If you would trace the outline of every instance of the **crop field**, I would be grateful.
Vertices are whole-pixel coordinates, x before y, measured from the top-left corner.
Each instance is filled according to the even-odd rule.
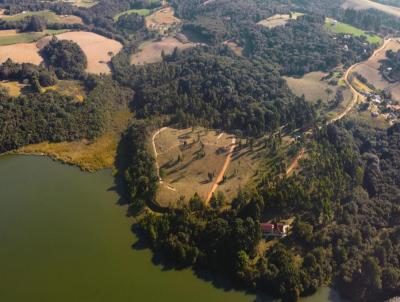
[[[5,88],[6,88],[10,96],[16,97],[22,94],[23,89],[29,86],[25,85],[15,81],[1,81],[0,83],[0,87]]]
[[[90,32],[67,32],[56,36],[59,40],[70,40],[78,44],[86,55],[88,60],[87,72],[97,74],[109,74],[111,71],[108,65],[113,55],[117,54],[122,48],[122,44],[117,41],[103,37],[103,36]]]
[[[19,43],[19,44],[0,46],[0,63],[4,63],[9,58],[17,63],[29,63],[33,64],[38,65],[42,62],[43,58],[39,55],[39,51],[35,43]]]
[[[258,23],[258,24],[269,28],[273,28],[278,26],[282,26],[286,24],[289,20],[295,20],[299,17],[303,15],[302,13],[292,13],[292,15],[286,14],[277,14],[259,22]]]
[[[151,41],[145,42],[139,46],[139,51],[131,56],[131,64],[140,65],[158,62],[162,60],[161,54],[163,50],[165,54],[171,54],[175,48],[182,49],[187,49],[195,46],[197,44],[191,43],[183,43],[173,37],[168,37],[158,41]]]
[[[187,201],[196,192],[205,200],[223,166],[228,154],[228,150],[232,145],[232,143],[235,138],[231,135],[201,128],[180,130],[171,128],[167,128],[155,136],[154,143],[157,153],[157,162],[160,168],[160,173],[162,181],[159,186],[157,197],[158,202],[162,205],[174,204],[181,196],[185,197]],[[240,186],[244,187],[250,180],[257,170],[260,159],[256,150],[250,151],[250,148],[242,148],[238,151],[233,152],[232,159],[225,173],[226,178],[224,182],[220,183],[216,191],[223,191],[229,200],[236,195],[237,191]],[[213,175],[211,180],[208,174]]]
[[[37,16],[41,17],[47,21],[48,23],[52,23],[75,24],[83,24],[83,22],[81,18],[77,16],[71,15],[58,15],[51,11],[47,10],[31,12],[26,12],[13,15],[4,15],[2,12],[0,15],[0,19],[7,21],[19,21],[29,16]]]
[[[69,142],[53,143],[45,142],[38,144],[30,145],[20,148],[17,152],[21,153],[36,154],[42,154],[47,155],[57,160],[70,164],[77,165],[84,170],[93,172],[105,168],[113,168],[116,156],[118,143],[119,142],[121,133],[125,130],[128,125],[131,118],[131,113],[128,111],[119,111],[121,112],[114,113],[112,125],[109,130],[100,137],[92,141],[84,140]]]
[[[16,44],[21,43],[29,43],[37,41],[42,38],[46,36],[52,35],[56,35],[67,32],[69,30],[46,30],[42,32],[28,32],[20,33],[15,30],[0,30],[0,46]]]
[[[372,1],[368,0],[346,0],[342,5],[343,8],[351,8],[359,10],[364,9],[374,9],[399,17],[400,15],[400,8],[386,5]]]
[[[385,80],[382,76],[379,70],[381,64],[380,61],[385,59],[385,55],[386,51],[390,49],[394,51],[400,50],[400,42],[397,40],[391,40],[383,52],[382,50],[379,54],[360,64],[354,69],[354,71],[366,78],[370,84],[371,84],[376,88],[382,90],[386,89],[390,91],[394,100],[400,100],[400,83],[396,83],[392,84]]]
[[[331,31],[335,33],[339,33],[348,34],[356,36],[364,36],[366,37],[368,42],[371,43],[379,44],[382,42],[382,38],[376,35],[372,34],[370,34],[364,31],[345,23],[338,22],[332,19],[328,18],[326,18],[325,22],[325,26]]]
[[[132,14],[134,13],[145,17],[150,15],[151,13],[152,12],[148,9],[132,9],[120,13],[115,16],[114,17],[114,21],[118,21],[119,18],[124,15]]]

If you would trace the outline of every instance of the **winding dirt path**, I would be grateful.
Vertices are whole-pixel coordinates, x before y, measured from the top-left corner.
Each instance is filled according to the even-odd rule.
[[[233,152],[236,146],[236,138],[233,138],[232,140],[230,149],[226,158],[223,166],[212,187],[212,188],[208,194],[206,201],[206,205],[208,204],[214,192],[215,192],[219,185],[222,181],[226,171],[231,161]]]
[[[365,100],[366,97],[357,91],[352,85],[349,79],[350,75],[356,67],[379,55],[383,51],[385,51],[389,43],[393,41],[399,41],[393,38],[388,38],[390,39],[385,40],[382,46],[376,50],[368,60],[354,64],[348,68],[344,75],[344,80],[346,84],[352,92],[352,99],[351,101],[344,111],[327,122],[326,125],[331,124],[345,117],[353,108],[357,104]],[[302,159],[305,153],[305,149],[303,148],[298,155],[294,158],[292,162],[289,166],[286,171],[286,176],[290,175],[298,166],[300,159]],[[318,128],[322,128],[321,126]]]

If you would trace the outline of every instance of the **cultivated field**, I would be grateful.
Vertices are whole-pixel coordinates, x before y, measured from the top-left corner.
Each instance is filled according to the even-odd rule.
[[[186,201],[196,192],[205,200],[216,181],[218,175],[221,171],[225,163],[227,156],[235,141],[235,137],[231,135],[201,128],[180,130],[171,128],[166,128],[154,137],[154,143],[157,153],[157,162],[160,168],[160,174],[162,181],[159,186],[157,197],[158,202],[162,205],[174,204],[181,196],[185,196]],[[226,176],[224,182],[219,182],[216,191],[223,191],[229,200],[236,195],[237,191],[240,186],[245,186],[255,174],[260,160],[259,152],[248,147],[233,152],[232,156],[224,175]],[[209,177],[209,173],[213,176],[211,180]]]
[[[1,81],[0,83],[0,87],[5,88],[6,88],[8,92],[10,95],[11,96],[17,97],[17,96],[21,95],[22,91],[27,85],[14,81]]]
[[[386,5],[368,0],[347,0],[343,3],[342,7],[345,8],[351,8],[359,10],[364,9],[370,9],[370,8],[374,9],[379,10],[386,13],[391,14],[395,16],[400,16],[400,8]]]
[[[17,63],[30,63],[38,65],[42,62],[42,58],[39,54],[39,49],[37,48],[35,43],[19,43],[19,44],[0,46],[0,63],[4,63],[9,58],[13,61]]]
[[[362,36],[366,37],[368,42],[371,43],[376,43],[378,44],[382,42],[382,38],[376,35],[372,34],[370,34],[364,31],[350,25],[336,21],[330,18],[326,18],[325,22],[325,26],[331,31],[335,33],[339,33],[348,34],[356,36]]]
[[[87,72],[97,74],[106,73],[104,74],[109,74],[111,71],[108,65],[113,55],[117,54],[122,48],[122,44],[114,40],[106,38],[97,34],[90,32],[68,32],[56,36],[61,40],[70,40],[78,44],[86,55],[88,60],[88,66],[86,70]],[[45,43],[39,42],[42,48]],[[51,39],[48,36],[47,40]]]
[[[140,65],[158,62],[162,60],[161,54],[163,50],[165,54],[171,54],[175,48],[181,49],[185,49],[190,48],[195,46],[197,44],[191,43],[183,43],[173,37],[168,37],[158,41],[148,41],[139,46],[139,51],[131,56],[131,64]]]
[[[83,22],[81,18],[77,16],[71,15],[58,15],[51,11],[47,10],[42,10],[44,11],[30,12],[25,12],[13,15],[4,15],[4,11],[0,11],[0,19],[1,19],[5,21],[19,21],[29,16],[37,16],[41,17],[47,21],[49,23],[75,24],[83,24]]]
[[[386,89],[392,93],[392,97],[396,100],[400,100],[400,83],[396,83],[392,84],[385,80],[380,73],[379,69],[381,64],[380,61],[385,59],[385,55],[386,51],[390,49],[394,51],[400,50],[400,41],[395,39],[388,42],[387,47],[381,51],[375,56],[371,58],[367,61],[362,63],[355,67],[354,71],[358,73],[367,79],[369,83],[373,85],[376,88],[381,90]]]
[[[278,26],[282,26],[286,24],[289,20],[295,20],[299,17],[303,15],[302,13],[292,13],[291,15],[287,14],[277,14],[259,22],[258,23],[258,24],[269,28],[273,28]]]

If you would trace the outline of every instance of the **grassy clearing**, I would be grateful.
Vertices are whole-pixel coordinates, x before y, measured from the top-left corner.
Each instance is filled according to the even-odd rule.
[[[17,44],[20,43],[30,43],[35,42],[46,36],[55,35],[56,35],[67,32],[69,30],[46,30],[42,32],[33,32],[19,33],[14,30],[3,30],[1,31],[0,32],[0,46]]]
[[[84,140],[71,142],[52,143],[44,142],[39,144],[31,145],[20,148],[17,152],[21,153],[38,154],[47,155],[57,160],[70,164],[76,165],[80,167],[84,170],[93,172],[105,168],[113,168],[116,156],[116,152],[121,133],[126,129],[131,119],[131,114],[128,110],[114,113],[112,124],[109,131],[93,141]]]
[[[400,17],[400,8],[382,4],[380,3],[368,0],[347,0],[341,5],[345,8],[351,8],[359,10],[370,9],[375,9],[395,16]]]
[[[325,23],[326,28],[328,28],[331,32],[336,33],[348,34],[356,36],[362,36],[366,37],[367,41],[372,44],[380,44],[383,40],[381,37],[373,34],[370,34],[362,30],[352,26],[351,25],[336,21],[330,18],[326,18]]]
[[[6,88],[10,96],[16,97],[21,95],[24,88],[28,87],[27,85],[19,83],[20,82],[13,81],[7,82],[9,81],[1,81],[0,83],[0,87]]]
[[[69,15],[65,15],[61,16],[51,11],[47,10],[43,10],[41,11],[29,12],[25,12],[13,15],[6,15],[2,14],[0,15],[0,19],[4,20],[5,21],[19,21],[27,17],[33,16],[37,16],[42,18],[45,19],[47,23],[53,23],[76,24],[83,24],[83,22],[81,18],[77,16]]]
[[[114,17],[114,21],[118,21],[118,20],[121,16],[126,15],[132,14],[134,13],[145,17],[150,15],[151,13],[152,12],[148,9],[132,9],[120,13],[115,16]]]
[[[297,20],[297,18],[304,15],[303,13],[293,12],[295,13],[289,14],[277,14],[259,22],[257,23],[260,25],[264,26],[268,28],[272,28],[285,25],[289,20]]]
[[[73,97],[77,102],[83,102],[86,96],[86,94],[85,90],[83,86],[79,81],[69,80],[59,80],[56,85],[44,88],[43,87],[43,92],[53,90],[58,92],[62,95],[69,96]]]
[[[157,161],[160,167],[160,173],[163,181],[160,185],[157,197],[158,202],[162,205],[174,204],[183,195],[187,200],[196,192],[205,200],[212,187],[215,179],[223,167],[227,154],[227,150],[232,142],[233,136],[226,133],[222,134],[212,130],[208,130],[201,128],[180,130],[171,128],[167,128],[158,135],[155,140],[156,149],[158,154]],[[231,163],[228,168],[225,174],[226,178],[224,182],[219,184],[217,191],[222,191],[227,196],[228,200],[235,196],[239,187],[244,187],[254,175],[261,160],[260,151],[255,148],[251,151],[249,147],[244,147],[239,150],[234,152]],[[214,178],[210,179],[208,173],[214,174]]]

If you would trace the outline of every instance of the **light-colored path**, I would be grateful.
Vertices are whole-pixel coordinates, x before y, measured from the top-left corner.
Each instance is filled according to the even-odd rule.
[[[208,195],[206,200],[206,204],[208,204],[213,194],[216,190],[218,187],[220,182],[222,182],[224,176],[227,169],[228,168],[231,161],[233,152],[236,146],[236,138],[233,138],[232,140],[230,149],[227,156],[225,160],[225,162],[220,172],[213,185],[211,190]]]
[[[157,160],[158,156],[157,149],[155,144],[155,140],[158,135],[163,131],[167,129],[167,127],[162,127],[164,128],[161,128],[154,133],[152,137],[152,143],[154,155],[156,167],[157,175],[160,182],[161,184],[162,182],[162,180],[160,176],[160,171],[159,165]]]
[[[345,117],[353,108],[357,104],[361,102],[365,99],[365,96],[358,92],[351,84],[349,77],[353,71],[356,67],[381,54],[381,52],[385,51],[389,43],[393,41],[399,41],[396,39],[392,38],[385,40],[382,46],[376,50],[374,52],[370,58],[366,61],[360,62],[353,65],[348,68],[344,76],[344,80],[346,84],[352,92],[352,100],[343,112],[333,118],[326,123],[328,125],[333,123]],[[300,159],[302,159],[305,153],[305,149],[303,148],[298,155],[294,158],[292,162],[289,166],[286,171],[286,176],[289,176],[298,166]]]

